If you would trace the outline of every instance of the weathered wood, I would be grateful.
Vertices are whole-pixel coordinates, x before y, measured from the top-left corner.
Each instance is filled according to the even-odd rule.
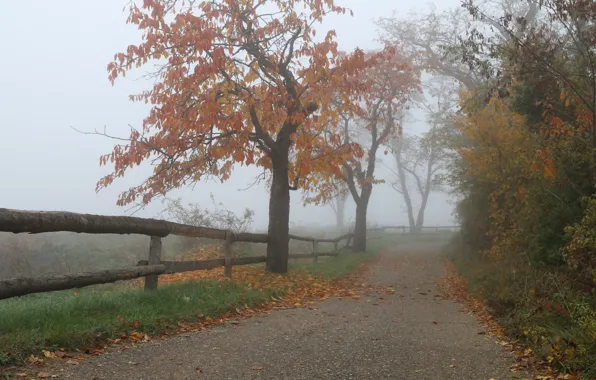
[[[224,276],[230,278],[232,277],[232,247],[234,239],[234,234],[230,231],[226,231],[226,240],[224,246]]]
[[[347,238],[349,234],[343,235],[337,238],[321,238],[309,237],[294,235],[290,234],[290,239],[301,241],[312,242],[316,240],[320,243],[333,243],[337,241],[340,241]]]
[[[0,231],[18,233],[36,233],[66,231],[82,233],[132,234],[143,234],[155,236],[167,236],[170,232],[167,221],[124,216],[108,216],[62,212],[29,211],[15,210],[0,208]]]
[[[294,240],[303,241],[311,242],[315,239],[311,237],[305,237],[291,234],[290,233],[289,238]]]
[[[269,242],[268,241],[268,235],[263,233],[236,233],[235,236],[234,240],[240,242],[265,243]]]
[[[313,263],[316,264],[318,263],[318,244],[317,240],[314,240],[313,243]]]
[[[224,240],[227,231],[211,228],[191,226],[162,220],[124,216],[108,216],[89,214],[82,214],[67,212],[25,211],[0,208],[0,231],[16,233],[37,233],[67,231],[79,233],[102,234],[139,234],[164,237],[171,234],[183,236]],[[236,241],[267,243],[267,234],[241,233],[236,236]]]
[[[161,237],[157,236],[152,236],[150,240],[150,246],[148,260],[148,265],[159,265],[161,260],[162,242]],[[145,278],[144,290],[153,290],[157,289],[158,285],[158,275],[150,275]]]
[[[304,254],[290,254],[289,257],[291,259],[300,259],[313,258],[313,257],[312,253],[308,253]],[[335,252],[325,252],[323,253],[318,253],[317,256],[320,257],[327,256],[332,257],[339,256],[339,253]]]
[[[192,261],[161,261],[160,264],[165,266],[166,269],[165,274],[169,274],[203,270],[209,270],[224,266],[225,264],[225,258],[221,259],[215,259]],[[266,256],[257,256],[253,257],[233,258],[232,265],[246,265],[266,262]],[[147,266],[147,260],[139,260],[136,266]]]
[[[165,266],[166,270],[165,273],[169,274],[185,272],[201,270],[208,270],[224,266],[225,261],[222,257],[221,259],[214,259],[194,261],[161,261],[160,264]],[[137,266],[147,265],[147,260],[142,260],[137,263]]]
[[[348,239],[350,242],[353,236],[353,233],[349,233],[338,237],[334,239],[332,239],[334,243],[335,241],[339,242],[343,240]]]
[[[152,265],[125,269],[78,273],[40,277],[22,277],[0,281],[0,299],[3,299],[30,294],[86,287],[91,285],[111,283],[119,281],[133,279],[153,274],[161,274],[165,273],[166,269],[164,265]]]
[[[266,256],[258,256],[254,257],[233,258],[232,263],[232,265],[246,265],[260,263],[266,262]]]

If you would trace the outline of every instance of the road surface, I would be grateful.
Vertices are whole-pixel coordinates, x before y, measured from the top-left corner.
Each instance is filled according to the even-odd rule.
[[[55,371],[62,378],[86,380],[139,379],[228,379],[232,380],[249,379],[418,379],[449,379],[466,380],[511,379],[510,365],[514,364],[514,360],[486,335],[478,334],[484,330],[474,317],[462,311],[458,304],[441,298],[436,286],[445,274],[439,251],[439,243],[405,243],[387,251],[374,263],[366,281],[386,289],[395,289],[395,294],[375,292],[355,300],[329,299],[317,304],[317,311],[304,308],[278,311],[244,320],[238,325],[220,326],[207,332],[195,333],[140,345],[124,351],[115,351],[85,360],[78,365]]]

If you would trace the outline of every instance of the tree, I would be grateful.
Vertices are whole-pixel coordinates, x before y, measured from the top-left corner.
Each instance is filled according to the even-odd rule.
[[[424,223],[424,216],[429,196],[432,191],[440,190],[441,186],[438,176],[443,169],[444,156],[444,148],[437,130],[432,130],[422,137],[416,136],[404,136],[393,140],[391,149],[396,161],[397,173],[397,180],[390,185],[402,196],[407,210],[410,229],[411,232],[419,232]],[[409,190],[410,180],[413,181],[413,185],[420,199],[420,203],[415,217],[414,212],[414,204]]]
[[[313,170],[337,171],[349,150],[316,150],[325,143],[319,134],[329,121],[337,118],[337,108],[331,106],[332,93],[351,100],[363,83],[351,80],[368,65],[360,49],[351,54],[339,54],[333,30],[316,42],[314,25],[330,14],[343,14],[347,9],[336,6],[333,0],[216,0],[212,1],[144,0],[141,7],[131,3],[128,21],[143,31],[142,44],[128,46],[126,52],[115,54],[115,60],[108,65],[109,78],[112,83],[133,69],[157,61],[157,69],[150,76],[156,81],[151,89],[132,96],[131,100],[149,103],[151,108],[140,131],[133,130],[125,143],[116,145],[111,153],[99,158],[102,165],[113,164],[114,171],[97,182],[99,191],[132,168],[148,160],[154,167],[152,175],[138,185],[122,193],[118,201],[120,205],[132,203],[138,198],[145,204],[175,188],[209,178],[228,179],[235,164],[260,166],[269,171],[271,178],[266,270],[278,273],[287,272],[290,191],[298,188]],[[314,151],[325,153],[325,159],[318,162]],[[347,110],[351,105],[346,101],[340,111]]]
[[[340,231],[344,230],[345,224],[345,210],[349,192],[344,182],[333,177],[330,188],[333,193],[327,197],[329,198],[327,204],[332,210],[335,216],[336,222],[336,228]]]
[[[528,25],[532,23],[538,14],[539,8],[537,2],[522,0],[498,0],[484,3],[488,5],[483,9],[486,14],[494,15],[504,12],[512,16],[508,19],[496,19],[505,21],[506,27],[492,17],[470,17],[470,13],[460,8],[447,9],[438,14],[434,6],[425,14],[412,12],[406,17],[399,18],[395,15],[379,19],[377,23],[381,29],[383,40],[396,43],[407,48],[409,52],[415,56],[419,65],[432,74],[450,77],[456,80],[470,90],[486,86],[486,79],[494,76],[501,69],[499,55],[501,47],[524,35]],[[474,6],[472,1],[465,1],[462,6],[469,8]]]
[[[391,145],[391,151],[395,158],[397,172],[395,172],[397,179],[390,185],[402,195],[406,208],[411,232],[418,232],[423,225],[425,211],[430,193],[440,189],[441,181],[440,175],[444,171],[449,149],[448,148],[453,132],[452,117],[458,100],[457,95],[458,85],[454,80],[446,76],[438,76],[427,80],[424,86],[431,98],[422,97],[416,102],[417,106],[425,112],[431,129],[422,136],[401,136],[392,140]],[[411,180],[417,194],[420,198],[420,205],[415,217],[414,212],[414,205],[410,192]]]
[[[508,39],[508,43],[499,45],[507,68],[499,77],[514,78],[519,82],[523,80],[558,88],[559,99],[540,99],[539,106],[548,117],[549,125],[556,127],[554,133],[581,133],[590,139],[593,151],[592,162],[592,178],[596,186],[596,120],[593,116],[596,111],[596,52],[593,47],[596,36],[596,5],[590,1],[575,1],[553,0],[536,1],[532,0],[526,2],[529,8],[528,14],[521,16],[504,7],[502,17],[494,17],[471,0],[464,5],[475,19],[484,20],[497,28],[503,37]],[[479,33],[467,42],[476,51],[481,51],[480,47],[489,44],[498,45],[499,41],[495,41],[486,35]],[[533,22],[540,9],[544,12],[544,17],[538,24]],[[508,0],[514,4],[519,4],[522,0]],[[562,100],[562,107],[556,103]]]
[[[333,199],[329,204],[333,211],[336,218],[336,228],[339,230],[343,230],[345,226],[345,210],[346,202],[348,198],[348,193],[342,193],[333,198]]]
[[[377,161],[377,154],[380,148],[388,143],[392,137],[400,134],[401,125],[397,122],[397,116],[406,105],[411,95],[419,89],[419,71],[408,58],[393,51],[375,65],[368,68],[358,79],[369,90],[358,95],[358,99],[354,99],[351,103],[358,103],[358,108],[352,115],[340,110],[338,112],[341,118],[341,124],[329,124],[326,133],[328,143],[333,147],[356,143],[365,152],[362,159],[352,155],[343,165],[342,171],[336,177],[344,182],[356,205],[356,211],[353,246],[353,251],[366,251],[367,209],[374,185],[380,181],[375,177],[375,169]],[[329,183],[324,183],[318,190],[316,201],[326,201],[330,192]],[[345,105],[335,101],[340,108]]]
[[[453,48],[460,46],[460,40],[465,34],[469,21],[469,16],[464,12],[458,9],[449,9],[438,14],[433,6],[427,14],[412,12],[406,17],[398,18],[395,14],[391,17],[384,17],[378,20],[377,24],[381,29],[383,39],[389,43],[398,44],[406,49],[415,58],[418,65],[431,73],[452,77],[469,88],[476,88],[484,81],[478,70],[471,69],[461,58],[453,52]]]

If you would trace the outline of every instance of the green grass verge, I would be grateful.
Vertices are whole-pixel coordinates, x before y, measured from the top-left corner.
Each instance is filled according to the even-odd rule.
[[[352,273],[361,264],[374,258],[380,253],[381,249],[391,242],[384,238],[380,239],[373,239],[367,242],[367,252],[353,252],[350,250],[343,249],[339,256],[331,257],[320,257],[317,264],[312,263],[311,258],[306,261],[291,261],[289,264],[289,270],[305,270],[313,274],[320,276],[324,278],[333,280],[340,279]]]
[[[582,374],[583,378],[590,379],[596,377],[596,295],[575,285],[572,275],[560,269],[550,269],[532,266],[520,258],[496,260],[481,256],[464,245],[457,235],[445,249],[445,253],[456,265],[460,273],[467,281],[472,294],[484,300],[493,315],[505,330],[509,337],[520,340],[540,356],[551,361],[559,369]]]
[[[21,361],[30,353],[39,354],[42,348],[51,349],[63,348],[68,349],[76,349],[86,346],[99,339],[116,337],[134,330],[151,334],[174,328],[177,321],[198,321],[200,314],[206,316],[215,316],[244,304],[250,306],[265,302],[274,292],[245,289],[231,283],[214,281],[200,281],[163,285],[153,292],[145,292],[141,289],[135,289],[112,286],[98,287],[80,290],[79,295],[74,296],[72,291],[65,291],[33,295],[0,301],[0,366]],[[138,321],[138,328],[131,325],[133,321]]]
[[[115,285],[102,285],[77,290],[78,296],[73,294],[74,290],[37,294],[0,301],[0,366],[19,363],[30,354],[40,354],[42,349],[55,350],[59,348],[70,350],[81,349],[99,340],[118,337],[134,330],[152,335],[176,328],[176,323],[182,321],[199,321],[200,315],[213,317],[245,304],[250,307],[268,301],[272,295],[279,296],[283,290],[269,289],[262,291],[242,287],[233,283],[207,280],[161,285],[156,291],[146,292],[141,289]],[[338,257],[321,257],[318,264],[313,264],[310,260],[289,262],[290,270],[304,270],[328,279],[339,279],[350,274],[362,263],[375,257],[385,245],[393,242],[389,237],[369,241],[367,252],[353,252],[345,250]]]

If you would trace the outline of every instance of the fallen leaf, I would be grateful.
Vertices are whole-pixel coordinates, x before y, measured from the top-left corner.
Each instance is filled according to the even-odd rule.
[[[201,373],[202,371],[200,367],[196,367],[195,370],[196,373]]]
[[[425,371],[424,370],[419,369],[414,371],[417,373],[421,373]]]
[[[456,368],[458,366],[454,364],[452,364],[448,367],[452,368]]]
[[[263,370],[264,368],[264,366],[253,365],[251,368],[253,370]]]
[[[44,350],[42,351],[45,357],[50,358],[54,358],[57,356],[54,353],[46,350]]]
[[[78,365],[79,363],[78,361],[70,359],[71,360],[67,360],[66,363],[70,365]]]
[[[15,373],[15,376],[18,377],[27,377],[29,376],[28,373],[22,372],[18,373]]]
[[[431,322],[436,325],[437,324],[439,323],[435,321]]]
[[[33,364],[41,364],[43,363],[43,359],[41,359],[33,355],[31,355],[28,359],[29,362]]]
[[[50,374],[43,372],[39,372],[41,373],[38,373],[37,377],[40,378],[49,378],[50,376]]]

